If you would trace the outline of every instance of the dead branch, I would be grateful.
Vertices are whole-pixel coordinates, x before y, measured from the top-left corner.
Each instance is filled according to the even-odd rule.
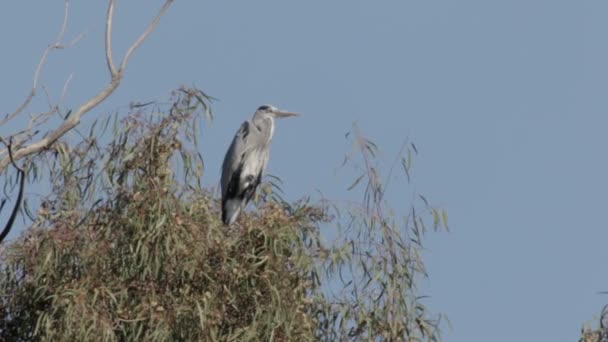
[[[69,44],[63,44],[62,41],[67,25],[69,13],[69,0],[64,0],[64,14],[62,24],[60,30],[54,43],[47,46],[43,52],[35,71],[32,86],[30,92],[22,104],[13,112],[5,116],[0,122],[0,126],[4,125],[24,111],[29,105],[37,93],[40,74],[48,55],[52,50],[69,48],[76,44],[86,35],[87,31],[86,30],[77,35]]]
[[[82,116],[88,112],[112,94],[119,85],[128,61],[134,51],[148,36],[153,31],[157,24],[168,8],[172,4],[173,0],[166,0],[156,16],[145,30],[127,50],[117,70],[114,64],[112,56],[112,37],[111,37],[115,0],[110,0],[106,20],[106,24],[105,41],[106,59],[111,79],[110,83],[105,86],[101,91],[73,111],[71,116],[67,119],[57,128],[49,132],[41,139],[21,147],[13,153],[14,162],[28,156],[40,152],[49,148],[55,142],[79,123]],[[39,73],[49,51],[55,48],[62,48],[59,42],[48,47],[45,51],[35,74],[33,89],[24,104],[2,121],[0,121],[0,125],[15,116],[26,108],[29,103],[36,93]],[[0,172],[4,170],[11,162],[10,156],[6,156],[0,160]],[[58,38],[61,38],[65,29],[65,25],[63,25]],[[67,18],[67,12],[68,2],[66,0],[65,5],[65,18]]]

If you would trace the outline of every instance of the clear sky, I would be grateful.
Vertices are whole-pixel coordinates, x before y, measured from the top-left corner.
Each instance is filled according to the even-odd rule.
[[[320,189],[331,196],[348,199],[347,182],[334,172],[348,148],[344,135],[356,120],[365,134],[382,148],[388,161],[407,136],[415,141],[421,153],[415,164],[415,189],[448,209],[451,233],[431,234],[427,240],[426,262],[431,277],[425,289],[432,297],[428,302],[434,311],[448,314],[454,329],[444,331],[446,341],[573,341],[578,338],[581,324],[596,315],[608,298],[596,293],[608,290],[607,260],[608,126],[608,1],[519,0],[497,1],[480,0],[308,1],[176,1],[153,34],[133,56],[121,86],[109,100],[89,114],[90,118],[123,108],[132,100],[146,101],[165,98],[169,91],[182,84],[194,84],[222,101],[215,104],[216,120],[204,133],[202,151],[208,167],[207,184],[217,184],[221,159],[236,129],[260,104],[268,103],[303,113],[300,118],[280,121],[276,130],[269,170],[283,179],[288,197],[295,199]],[[36,2],[14,1],[5,4],[0,12],[0,113],[13,111],[28,92],[34,68],[44,47],[54,39],[63,12],[62,0]],[[92,31],[75,47],[52,54],[41,78],[56,97],[69,73],[74,73],[64,106],[75,108],[108,81],[103,52],[105,1],[73,1],[67,41],[87,27]],[[158,8],[162,1],[117,1],[114,58],[118,58]],[[15,125],[0,128],[2,137],[21,127]],[[44,98],[32,108],[43,108]]]

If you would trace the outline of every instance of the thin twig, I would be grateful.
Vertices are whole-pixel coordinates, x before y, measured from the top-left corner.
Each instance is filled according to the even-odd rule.
[[[42,86],[41,86],[45,94],[47,99],[47,103],[49,107],[49,112],[52,113],[56,111],[57,109],[57,107],[53,105],[52,99],[49,91],[46,85],[46,84],[43,83]]]
[[[62,25],[60,31],[57,36],[56,41],[58,43],[61,41],[67,27],[68,16],[69,10],[69,0],[64,0],[64,15]]]
[[[112,44],[111,39],[113,16],[115,2],[114,0],[110,0],[107,13],[105,40],[106,60],[109,71],[113,79],[117,73],[117,72],[113,62],[112,51]]]
[[[72,73],[71,73],[66,80],[63,87],[61,95],[58,102],[57,107],[61,107],[62,106],[66,96],[68,86],[72,79],[74,74]]]
[[[12,119],[21,113],[24,109],[28,107],[34,97],[35,97],[38,86],[39,77],[42,69],[46,61],[48,55],[51,50],[55,49],[62,48],[61,44],[61,40],[65,32],[69,11],[69,0],[64,0],[64,16],[61,28],[58,34],[56,41],[45,49],[37,66],[35,71],[32,88],[31,88],[30,92],[24,101],[13,113],[9,114],[3,119],[0,122],[0,126],[5,124]]]
[[[162,7],[159,11],[157,15],[147,28],[139,37],[127,51],[124,56],[120,66],[120,73],[123,72],[127,64],[128,60],[133,52],[147,37],[153,30],[170,5],[172,4],[173,0],[166,0],[165,4]]]

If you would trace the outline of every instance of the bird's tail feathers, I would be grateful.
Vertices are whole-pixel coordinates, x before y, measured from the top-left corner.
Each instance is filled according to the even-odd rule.
[[[222,220],[225,225],[230,225],[235,222],[240,212],[242,207],[241,205],[241,201],[235,199],[231,199],[226,201],[222,209]]]

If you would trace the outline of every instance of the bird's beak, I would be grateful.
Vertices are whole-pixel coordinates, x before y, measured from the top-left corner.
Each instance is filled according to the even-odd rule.
[[[300,113],[286,111],[278,110],[274,112],[275,116],[279,118],[294,116],[298,116],[299,114]]]

